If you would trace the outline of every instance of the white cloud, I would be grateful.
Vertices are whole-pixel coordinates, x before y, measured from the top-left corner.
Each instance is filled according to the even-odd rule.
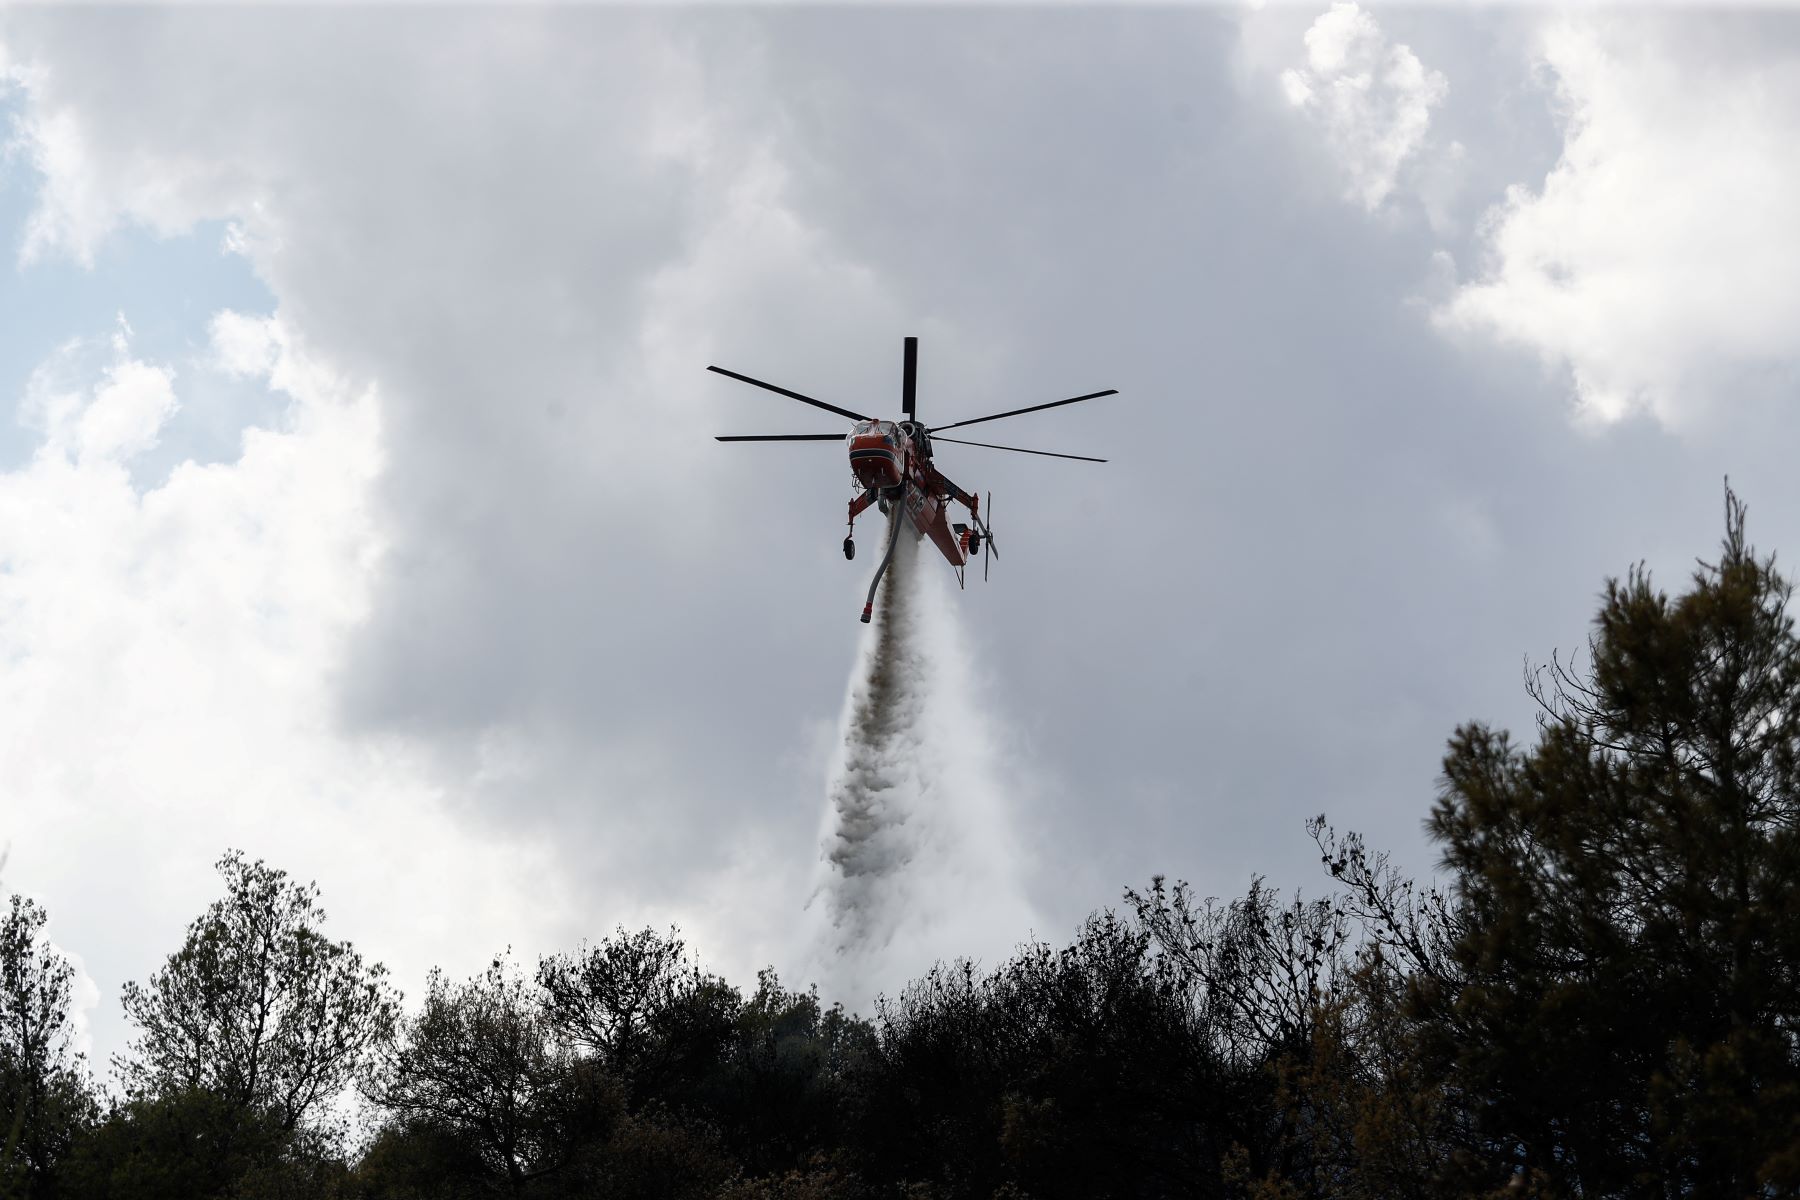
[[[215,315],[210,328],[210,345],[214,365],[227,375],[238,378],[270,375],[281,362],[282,334],[280,324],[273,317],[258,317],[226,310]]]
[[[49,945],[72,967],[69,1014],[70,1022],[70,1048],[84,1060],[90,1073],[96,1065],[93,1032],[94,1017],[100,1005],[100,990],[88,972],[84,961],[80,955],[63,949],[53,941]]]
[[[765,91],[739,78],[759,57],[728,15],[699,35],[677,18],[595,11],[368,15],[351,40],[327,13],[297,9],[255,13],[8,14],[44,66],[27,89],[26,146],[44,175],[30,252],[92,262],[125,224],[175,232],[214,219],[280,300],[280,320],[225,312],[169,394],[202,373],[258,380],[294,399],[277,428],[250,431],[237,462],[176,468],[166,486],[138,495],[124,472],[58,449],[5,481],[21,515],[10,654],[56,685],[33,699],[34,740],[15,749],[44,811],[84,814],[85,826],[25,823],[18,862],[61,912],[80,885],[80,861],[27,859],[60,837],[148,894],[159,928],[132,941],[164,953],[213,886],[204,865],[234,841],[324,885],[326,905],[359,920],[346,934],[419,976],[432,961],[454,971],[509,940],[527,954],[635,921],[680,921],[708,962],[738,978],[797,953],[823,765],[786,756],[837,697],[785,663],[797,646],[825,656],[818,608],[842,611],[798,576],[837,558],[829,526],[844,503],[843,464],[719,448],[707,434],[813,417],[702,371],[709,360],[773,374],[771,359],[804,347],[813,371],[864,357],[858,339],[878,330],[885,369],[906,329],[877,281],[796,213],[785,167],[747,109]],[[113,367],[69,356],[33,394],[35,428],[72,429]],[[90,925],[64,936],[101,962],[141,975],[153,957]],[[797,512],[826,513],[827,537],[791,537]],[[176,818],[138,839],[139,822],[162,809]],[[117,454],[144,430],[115,420]],[[120,843],[95,834],[121,806]],[[163,683],[118,684],[121,664]],[[718,41],[703,71],[694,42]],[[802,460],[820,470],[771,476]]]
[[[75,340],[66,344],[32,372],[18,410],[21,424],[42,434],[41,454],[58,455],[88,464],[125,463],[153,445],[161,427],[178,409],[171,368],[140,361],[130,356],[130,330],[121,317],[119,330],[109,339]],[[110,348],[110,361],[95,362]]]
[[[80,418],[74,439],[82,460],[99,459],[122,462],[146,450],[154,443],[159,428],[177,410],[172,370],[135,361],[125,361],[110,367]]]
[[[38,59],[15,64],[9,74],[30,101],[16,117],[8,152],[26,161],[42,179],[36,203],[19,246],[19,262],[25,266],[53,254],[64,254],[90,268],[102,243],[126,222],[135,222],[166,236],[183,232],[197,220],[222,208],[251,216],[261,210],[255,199],[269,181],[247,173],[244,163],[186,151],[171,155],[145,145],[121,149],[104,139],[77,106],[44,102],[45,97],[56,95],[59,82],[55,70]]]
[[[1623,16],[1556,23],[1542,36],[1542,63],[1553,77],[1565,135],[1561,157],[1537,189],[1514,187],[1485,220],[1486,262],[1439,313],[1445,326],[1524,346],[1571,373],[1582,416],[1603,424],[1640,410],[1679,427],[1724,392],[1751,385],[1754,374],[1772,367],[1791,373],[1800,354],[1800,157],[1794,153],[1795,114],[1800,112],[1800,60],[1746,38],[1693,37],[1692,25]]]
[[[323,884],[336,931],[416,979],[431,962],[466,958],[473,938],[492,948],[539,927],[520,901],[543,866],[532,845],[447,821],[430,771],[401,747],[343,736],[332,715],[332,688],[346,632],[366,616],[371,573],[382,549],[368,510],[381,455],[375,396],[350,390],[294,346],[278,323],[263,323],[278,349],[261,376],[288,401],[284,430],[248,429],[236,462],[178,466],[163,485],[138,492],[120,460],[150,448],[177,398],[171,369],[133,358],[123,335],[112,343],[113,361],[95,365],[73,346],[38,373],[41,445],[29,462],[0,477],[0,705],[9,715],[0,755],[6,798],[9,879],[44,897],[63,942],[79,948],[95,980],[82,983],[81,1040],[118,1048],[117,1007],[95,999],[153,968],[217,887],[208,864],[233,844]],[[249,320],[228,314],[215,321],[215,354],[241,362],[231,335]]]
[[[1408,45],[1389,42],[1374,17],[1354,3],[1340,0],[1312,23],[1304,36],[1306,62],[1281,73],[1281,86],[1289,103],[1309,116],[1320,128],[1333,155],[1347,177],[1347,195],[1371,212],[1381,207],[1398,188],[1403,170],[1426,146],[1432,109],[1442,103],[1449,87],[1443,74],[1426,68]]]

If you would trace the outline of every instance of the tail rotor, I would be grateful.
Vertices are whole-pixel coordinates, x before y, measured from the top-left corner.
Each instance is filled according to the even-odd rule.
[[[985,517],[979,517],[983,534],[984,583],[988,580],[990,559],[998,556],[991,525]],[[986,496],[985,509],[991,514],[991,491]]]

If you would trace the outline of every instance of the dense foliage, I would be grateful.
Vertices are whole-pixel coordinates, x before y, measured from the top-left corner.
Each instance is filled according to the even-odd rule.
[[[367,1053],[389,1035],[397,1004],[380,965],[366,967],[349,943],[331,943],[318,930],[324,919],[314,885],[300,886],[263,862],[247,863],[233,850],[218,863],[227,894],[189,926],[184,944],[145,985],[126,983],[122,1005],[140,1034],[116,1068],[129,1096],[154,1097],[194,1090],[216,1095],[235,1108],[272,1115],[282,1129],[296,1129],[353,1081]]]
[[[1069,946],[1030,945],[993,970],[944,963],[859,1019],[764,972],[749,993],[697,967],[674,932],[624,931],[523,970],[503,956],[466,982],[433,973],[421,1003],[403,1013],[379,970],[321,934],[314,892],[234,853],[221,862],[227,890],[150,982],[124,994],[140,1037],[115,1069],[124,1097],[103,1103],[69,1047],[69,967],[42,939],[43,911],[16,897],[0,935],[0,1076],[7,1108],[0,1195],[111,1197],[719,1197],[725,1200],[1041,1197],[1745,1197],[1800,1193],[1800,646],[1787,610],[1791,587],[1745,543],[1742,507],[1729,499],[1723,553],[1672,600],[1638,570],[1608,586],[1582,670],[1555,658],[1532,684],[1543,713],[1529,748],[1478,724],[1455,731],[1429,828],[1443,855],[1441,884],[1420,886],[1355,836],[1312,822],[1329,890],[1319,899],[1286,898],[1259,881],[1227,903],[1159,879],[1086,922]],[[346,1090],[360,1098],[369,1126],[357,1136],[329,1116]]]
[[[15,894],[0,926],[0,1121],[0,1194],[57,1195],[57,1168],[65,1159],[75,1135],[92,1125],[98,1113],[84,1065],[72,1048],[71,992],[74,970],[41,934],[48,915],[36,904]]]

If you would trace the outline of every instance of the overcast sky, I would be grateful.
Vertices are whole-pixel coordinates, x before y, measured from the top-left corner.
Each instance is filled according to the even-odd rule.
[[[95,1058],[123,1048],[119,985],[148,976],[219,887],[210,865],[230,846],[319,882],[331,925],[417,993],[430,965],[468,974],[509,943],[523,962],[624,925],[678,922],[705,961],[743,983],[764,963],[803,985],[820,961],[807,919],[869,562],[838,553],[850,477],[838,445],[719,445],[715,432],[836,432],[834,419],[703,371],[712,362],[866,411],[898,408],[901,337],[921,337],[920,415],[937,422],[1111,387],[1120,396],[985,427],[993,441],[1111,458],[1104,467],[943,445],[939,466],[993,501],[1004,558],[990,584],[952,595],[960,747],[980,743],[981,843],[956,856],[1018,893],[941,928],[934,952],[995,960],[1028,935],[1065,940],[1081,917],[1161,872],[1231,897],[1259,872],[1281,888],[1323,889],[1303,819],[1321,811],[1426,873],[1436,857],[1421,833],[1446,737],[1471,718],[1530,732],[1523,664],[1582,644],[1603,581],[1642,559],[1672,588],[1718,541],[1724,475],[1748,502],[1753,541],[1800,557],[1800,17],[1786,12],[1363,9],[1347,4],[1256,9],[0,9],[0,231],[9,247],[0,294],[0,590],[0,884],[44,902],[55,942],[80,960]],[[924,966],[917,948],[892,956],[890,991]]]

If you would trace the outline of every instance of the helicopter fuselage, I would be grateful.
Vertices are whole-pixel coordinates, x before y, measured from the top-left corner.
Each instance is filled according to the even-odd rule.
[[[947,510],[950,500],[959,500],[978,512],[978,498],[961,490],[942,476],[931,462],[929,434],[915,422],[870,420],[858,422],[848,437],[849,463],[860,496],[851,502],[851,521],[877,499],[901,503],[921,535],[929,537],[952,566],[959,569],[968,561],[967,547],[961,534],[950,527]]]

